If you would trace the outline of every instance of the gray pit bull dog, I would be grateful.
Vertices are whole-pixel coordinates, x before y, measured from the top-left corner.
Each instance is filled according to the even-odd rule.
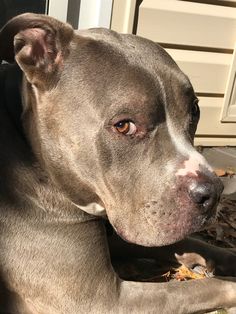
[[[221,183],[203,157],[193,149],[192,142],[199,116],[197,100],[190,82],[164,50],[151,41],[131,35],[120,35],[110,30],[98,29],[76,32],[69,25],[43,15],[24,14],[10,20],[0,32],[0,58],[11,63],[16,59],[17,65],[5,65],[9,70],[1,83],[2,96],[7,78],[10,85],[14,83],[11,77],[12,70],[16,78],[20,78],[19,66],[23,74],[21,85],[22,105],[21,119],[17,118],[16,109],[11,107],[14,102],[14,93],[8,92],[3,99],[1,95],[0,118],[0,218],[1,223],[0,252],[1,301],[0,313],[40,314],[77,313],[198,313],[220,308],[233,309],[236,305],[236,277],[222,277],[185,282],[153,283],[122,281],[113,270],[110,257],[122,254],[137,257],[161,258],[166,254],[197,252],[207,260],[214,261],[220,274],[234,276],[236,272],[236,256],[227,250],[219,249],[190,239],[181,241],[186,236],[201,229],[213,219],[222,189]],[[104,224],[106,216],[120,238],[107,237]]]

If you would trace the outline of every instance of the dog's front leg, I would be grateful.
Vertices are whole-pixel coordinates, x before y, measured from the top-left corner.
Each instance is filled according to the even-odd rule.
[[[236,276],[236,253],[231,250],[215,246],[194,238],[189,237],[171,246],[171,251],[179,254],[178,261],[182,262],[187,266],[191,267],[195,264],[201,264],[206,267],[210,270],[214,270],[215,275]]]
[[[118,308],[116,313],[157,313],[172,314],[205,313],[205,312],[217,309],[228,309],[236,306],[236,279],[234,282],[230,279],[210,278],[198,280],[185,282],[153,283],[144,283],[123,281],[120,286],[119,308]]]

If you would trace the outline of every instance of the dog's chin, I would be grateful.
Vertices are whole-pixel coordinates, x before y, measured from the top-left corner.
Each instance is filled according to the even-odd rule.
[[[151,247],[157,247],[169,245],[177,242],[180,241],[190,234],[195,232],[195,230],[192,231],[194,232],[188,233],[182,232],[179,234],[176,233],[174,234],[167,233],[165,234],[157,232],[156,237],[152,237],[148,236],[138,237],[134,234],[131,231],[130,233],[125,230],[116,229],[116,233],[126,242],[142,246]]]
[[[121,238],[127,242],[132,243],[138,245],[149,247],[156,247],[169,245],[184,239],[191,234],[202,230],[215,221],[215,218],[208,218],[200,216],[195,218],[194,220],[177,221],[173,221],[172,223],[163,224],[159,224],[159,226],[154,227],[149,224],[142,223],[137,226],[125,227],[124,223],[120,224],[118,223],[112,224],[116,232]]]

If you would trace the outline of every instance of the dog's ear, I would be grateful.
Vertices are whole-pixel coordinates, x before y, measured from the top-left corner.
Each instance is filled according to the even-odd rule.
[[[14,58],[25,74],[29,82],[39,87],[51,82],[52,74],[55,79],[62,65],[65,58],[69,52],[69,45],[73,37],[74,32],[71,26],[48,16],[29,13],[26,13],[18,16],[10,20],[0,31],[0,59],[9,62],[13,62]]]

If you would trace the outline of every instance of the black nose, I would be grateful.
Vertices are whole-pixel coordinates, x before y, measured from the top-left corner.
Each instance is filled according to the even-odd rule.
[[[219,197],[219,195],[214,185],[210,183],[206,182],[202,183],[203,182],[195,182],[190,184],[189,189],[189,194],[193,202],[200,206],[204,211],[205,212],[211,209],[215,206],[218,201]]]

